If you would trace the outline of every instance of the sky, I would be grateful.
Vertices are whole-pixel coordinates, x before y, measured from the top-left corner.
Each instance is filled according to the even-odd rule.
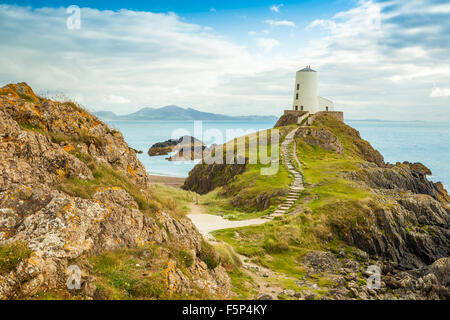
[[[25,81],[40,95],[76,100],[91,111],[109,110],[119,114],[131,113],[143,107],[161,107],[167,105],[190,107],[203,111],[233,115],[281,115],[283,110],[292,108],[295,72],[307,65],[318,71],[320,95],[335,102],[336,109],[344,112],[347,119],[450,121],[450,2],[434,0],[392,0],[268,1],[264,0],[190,1],[163,0],[157,1],[0,1],[0,86]]]

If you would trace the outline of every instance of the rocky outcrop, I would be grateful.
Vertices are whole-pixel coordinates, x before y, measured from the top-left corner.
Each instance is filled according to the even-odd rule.
[[[277,128],[294,124],[297,124],[299,116],[299,115],[294,114],[290,113],[288,113],[281,116],[275,125],[274,128]]]
[[[217,145],[214,144],[209,147],[203,145],[199,145],[177,146],[175,149],[176,153],[166,160],[173,161],[186,161],[201,160],[210,157]]]
[[[47,138],[67,152],[77,150],[84,154],[88,154],[96,160],[107,164],[120,171],[131,179],[144,186],[148,184],[149,178],[143,165],[138,161],[135,151],[129,148],[121,133],[112,129],[75,103],[71,102],[58,102],[36,96],[30,87],[24,83],[8,85],[0,89],[0,110],[23,129],[27,134],[30,132],[39,133]],[[2,132],[4,141],[8,139],[8,132]],[[35,150],[39,150],[37,144]],[[35,139],[44,139],[39,137]]]
[[[149,156],[156,156],[167,155],[172,152],[176,153],[166,160],[173,161],[190,161],[194,160],[201,159],[208,156],[217,145],[213,145],[210,147],[205,146],[201,141],[191,136],[183,136],[176,140],[170,139],[164,142],[154,144],[148,151]]]
[[[337,299],[341,300],[352,299],[372,299],[391,300],[404,299],[413,300],[436,299],[448,300],[450,296],[449,286],[450,282],[449,272],[450,268],[450,258],[442,258],[427,266],[404,271],[393,268],[389,265],[385,265],[381,262],[370,258],[364,251],[358,250],[346,252],[342,249],[335,253],[318,251],[310,251],[303,260],[306,271],[306,276],[303,280],[297,281],[297,285],[305,289],[298,295],[303,299]],[[326,291],[325,296],[319,297],[317,291],[318,287],[316,283],[312,283],[307,279],[313,279],[319,276],[333,283],[332,287]],[[374,274],[370,269],[379,266],[379,287],[368,287],[369,277]]]
[[[248,158],[240,160],[235,159],[232,164],[227,164],[225,156],[222,164],[215,163],[211,164],[202,163],[197,165],[191,170],[187,179],[182,187],[182,189],[196,192],[200,194],[205,194],[215,189],[215,188],[223,186],[232,181],[235,176],[244,172],[248,163]]]
[[[369,142],[361,138],[360,133],[355,129],[347,125],[343,122],[335,117],[326,113],[320,114],[315,117],[313,125],[319,127],[325,128],[331,132],[340,139],[345,139],[348,147],[347,152],[352,153],[362,158],[363,160],[374,163],[380,167],[385,167],[384,157],[380,153],[380,152],[373,148]],[[340,142],[344,145],[344,140]]]
[[[450,253],[450,219],[449,212],[429,196],[412,194],[398,198],[397,203],[393,203],[389,206],[382,206],[375,204],[370,204],[365,207],[364,214],[364,221],[358,222],[348,228],[343,237],[346,242],[359,248],[372,255],[380,258],[387,263],[392,264],[397,269],[406,270],[426,266],[441,258],[448,257]],[[342,222],[333,225],[343,230]]]
[[[8,269],[0,268],[0,299],[34,298],[37,293],[54,290],[67,290],[68,267],[75,265],[81,269],[81,289],[79,293],[88,298],[100,297],[97,286],[97,276],[87,259],[105,252],[144,247],[151,245],[176,247],[192,253],[192,263],[187,266],[181,265],[167,257],[167,278],[165,283],[168,296],[175,294],[193,295],[206,293],[211,297],[228,297],[230,293],[230,281],[221,265],[212,270],[201,260],[202,238],[190,220],[171,213],[153,198],[148,183],[149,177],[133,151],[128,147],[120,133],[113,130],[79,107],[70,103],[61,103],[37,97],[26,84],[7,85],[0,90],[0,193],[0,248],[17,243],[26,243],[31,253],[14,265],[9,265]],[[82,197],[66,193],[60,186],[68,183],[84,192]],[[92,194],[85,195],[92,184],[99,185]],[[147,276],[152,277],[152,269],[149,265]],[[114,183],[120,180],[122,188]],[[186,268],[189,276],[182,272]]]
[[[333,151],[341,155],[344,151],[344,148],[338,138],[326,128],[304,127],[300,127],[297,131],[295,136],[303,138],[304,141],[310,144],[315,146],[319,146],[327,150]]]
[[[203,143],[199,140],[191,136],[184,136],[177,139],[170,139],[166,141],[156,143],[150,148],[148,152],[149,156],[156,156],[167,155],[172,152],[185,146],[190,147],[198,146],[203,147]]]
[[[450,198],[441,183],[435,183],[427,179],[427,175],[431,175],[431,171],[425,166],[423,164],[417,163],[412,164],[408,162],[404,162],[382,168],[375,166],[371,166],[365,165],[363,169],[356,172],[351,172],[349,175],[350,178],[356,180],[364,180],[371,188],[382,189],[411,191],[416,194],[423,194],[428,195],[439,201],[445,206],[450,205]]]

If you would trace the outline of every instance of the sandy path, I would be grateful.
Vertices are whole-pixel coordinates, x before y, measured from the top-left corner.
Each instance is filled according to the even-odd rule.
[[[150,183],[155,184],[160,184],[164,185],[178,188],[182,186],[183,185],[186,178],[173,177],[165,176],[150,175]]]
[[[236,221],[231,221],[217,215],[205,214],[202,207],[195,204],[191,204],[191,212],[188,216],[200,232],[201,234],[210,238],[209,233],[216,230],[241,227],[255,225],[259,225],[268,222],[268,220],[259,218],[246,220]]]

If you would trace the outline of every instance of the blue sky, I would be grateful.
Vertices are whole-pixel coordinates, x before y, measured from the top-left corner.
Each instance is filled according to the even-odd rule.
[[[330,99],[352,119],[370,118],[404,120],[450,121],[450,6],[446,1],[424,0],[403,1],[399,0],[379,1],[362,0],[308,1],[165,1],[4,1],[0,2],[0,86],[11,82],[26,81],[42,94],[67,96],[80,102],[91,110],[108,109],[120,114],[131,112],[145,106],[156,107],[172,104],[213,112],[232,114],[281,114],[283,110],[291,107],[295,70],[309,64],[319,71],[319,93]],[[81,7],[81,29],[69,30],[65,24],[70,16],[66,10],[71,4]]]

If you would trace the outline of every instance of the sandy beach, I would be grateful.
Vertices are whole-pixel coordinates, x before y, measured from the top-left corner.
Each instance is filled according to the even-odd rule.
[[[185,180],[185,178],[173,177],[166,176],[150,175],[151,181],[151,183],[156,184],[160,184],[178,188],[180,188],[183,184]]]

